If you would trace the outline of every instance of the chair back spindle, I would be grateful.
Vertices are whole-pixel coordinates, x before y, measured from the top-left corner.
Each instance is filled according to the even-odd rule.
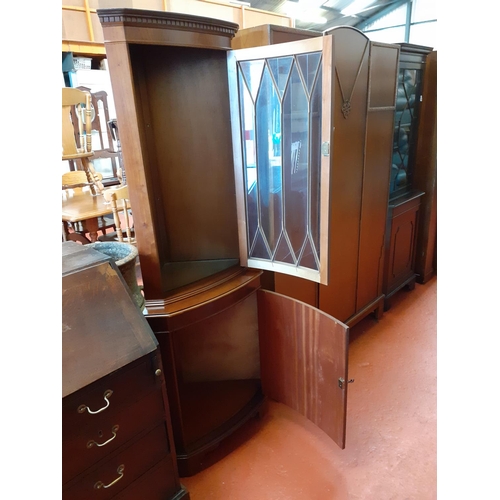
[[[93,155],[92,146],[92,131],[91,116],[92,112],[91,103],[91,93],[74,88],[62,87],[62,160],[79,160],[82,166],[82,170],[85,172],[93,193],[102,192],[104,187],[95,170],[90,159]],[[78,121],[78,125],[76,128],[72,121],[72,117],[76,116]]]
[[[103,193],[105,200],[111,203],[116,232],[107,234],[99,238],[100,241],[108,241],[113,240],[132,244],[136,244],[135,236],[133,228],[133,220],[131,223],[130,216],[131,209],[130,204],[128,186],[125,185],[120,187],[107,189]]]

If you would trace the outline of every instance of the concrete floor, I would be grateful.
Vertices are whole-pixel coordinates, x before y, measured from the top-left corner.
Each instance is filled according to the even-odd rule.
[[[180,481],[189,490],[191,500],[354,500],[433,500],[437,498],[436,407],[437,359],[436,353],[437,281],[435,277],[424,285],[419,285],[411,292],[403,290],[394,297],[392,305],[379,322],[369,316],[352,328],[350,333],[349,376],[356,381],[349,385],[346,448],[342,451],[320,430],[299,414],[279,403],[270,402],[267,414],[261,419],[255,419],[226,443],[221,451],[232,450],[215,464],[198,474]]]

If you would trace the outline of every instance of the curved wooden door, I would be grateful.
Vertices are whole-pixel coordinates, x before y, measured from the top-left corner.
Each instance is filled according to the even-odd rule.
[[[260,289],[258,293],[258,313],[262,387],[265,395],[296,410],[314,423],[331,437],[341,448],[345,448],[348,366],[348,354],[349,328],[343,323],[315,308],[304,303],[276,293]]]

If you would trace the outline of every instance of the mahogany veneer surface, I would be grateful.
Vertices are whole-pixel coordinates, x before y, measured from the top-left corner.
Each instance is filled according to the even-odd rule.
[[[345,433],[347,393],[347,379],[348,327],[317,309],[300,302],[269,291],[260,290],[258,294],[259,312],[259,326],[261,357],[261,375],[264,391],[270,398],[285,404],[305,416],[328,434],[343,449],[345,445]],[[344,386],[340,387],[338,383],[339,379],[344,379]]]

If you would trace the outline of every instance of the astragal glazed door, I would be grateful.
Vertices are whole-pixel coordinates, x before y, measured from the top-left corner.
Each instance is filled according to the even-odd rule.
[[[229,81],[235,171],[241,265],[288,274],[327,284],[328,278],[328,232],[329,194],[332,133],[332,112],[333,36],[323,36],[295,42],[230,51],[228,55]]]

